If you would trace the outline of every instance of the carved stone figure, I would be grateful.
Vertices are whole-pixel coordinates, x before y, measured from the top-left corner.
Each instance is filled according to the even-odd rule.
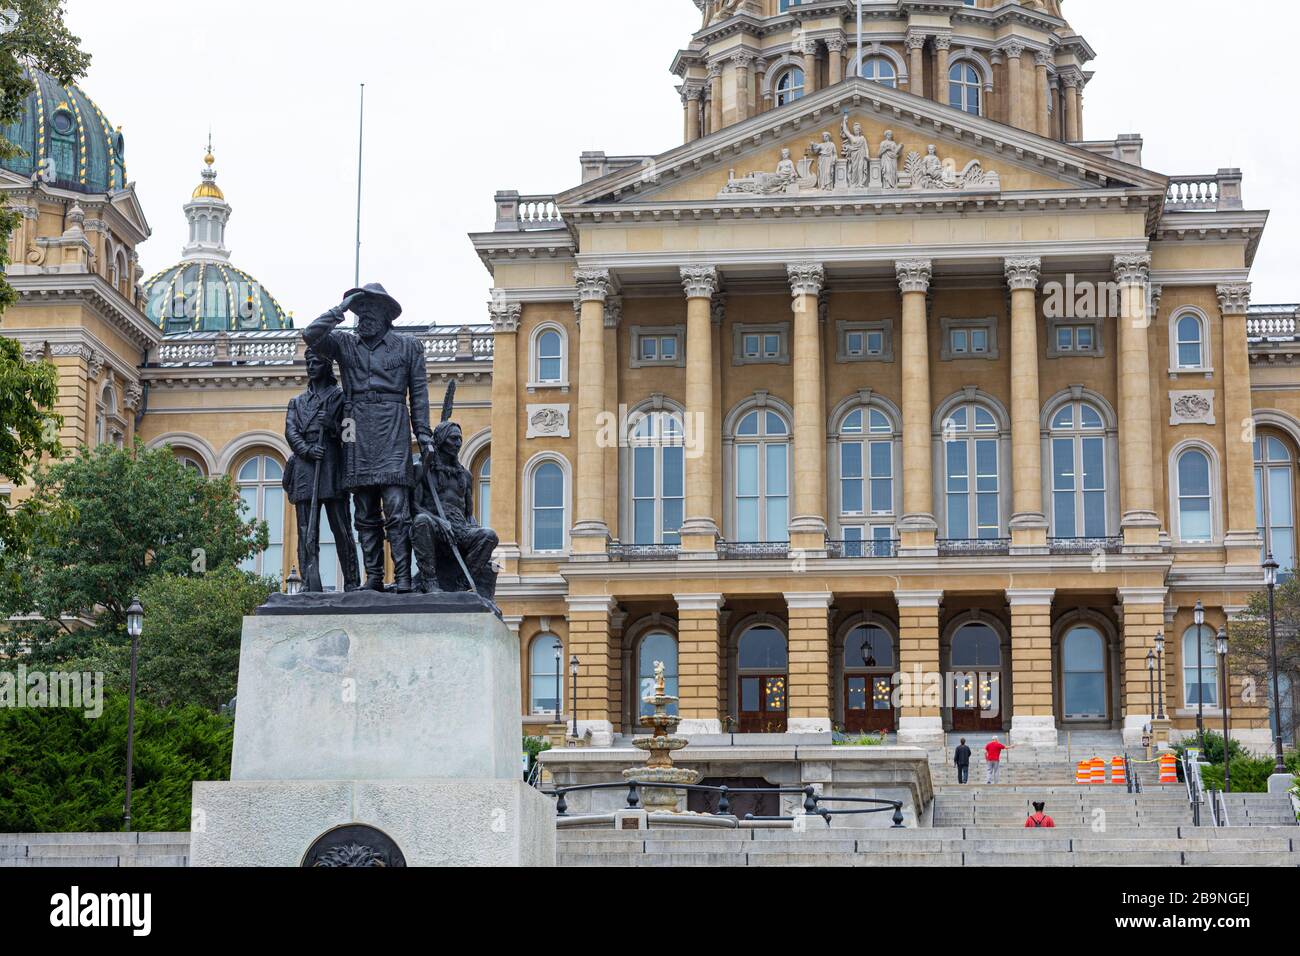
[[[936,189],[944,187],[944,164],[938,156],[935,145],[928,145],[926,156],[922,158],[918,168],[918,172],[913,182],[914,188],[929,189]]]
[[[817,158],[817,181],[816,188],[825,191],[833,190],[835,183],[835,167],[838,150],[830,133],[824,132],[821,141],[810,144],[810,152]]]
[[[309,348],[306,353],[309,389],[290,401],[286,415],[285,437],[293,452],[284,471],[283,485],[289,501],[295,505],[298,533],[298,566],[301,570],[306,592],[321,592],[323,588],[320,572],[320,513],[323,507],[335,540],[343,574],[345,591],[356,591],[360,585],[355,542],[351,525],[348,495],[342,484],[342,449],[340,440],[344,395],[334,376],[332,364]]]
[[[362,549],[366,573],[365,589],[384,591],[384,544],[386,535],[395,568],[393,589],[401,594],[412,590],[409,497],[416,478],[411,453],[412,434],[426,447],[431,441],[426,362],[423,347],[415,337],[395,332],[392,324],[401,313],[401,305],[377,283],[347,292],[343,301],[310,324],[303,332],[304,340],[323,357],[338,361],[343,381],[345,426],[343,437],[343,486],[354,493],[355,524]],[[335,329],[349,310],[358,316],[357,333]]]
[[[880,162],[881,178],[881,185],[888,189],[896,189],[899,185],[899,156],[903,148],[902,144],[895,141],[893,131],[888,129],[885,133],[885,138],[880,144],[878,153]]]
[[[722,191],[724,195],[729,194],[744,193],[760,195],[775,195],[788,193],[798,178],[797,168],[791,157],[790,150],[786,148],[781,150],[781,158],[774,173],[754,173],[746,177],[730,179]]]
[[[845,112],[842,121],[842,149],[847,161],[847,176],[849,189],[864,189],[868,187],[870,176],[869,142],[864,134],[860,123],[855,123],[850,131],[847,112]]]

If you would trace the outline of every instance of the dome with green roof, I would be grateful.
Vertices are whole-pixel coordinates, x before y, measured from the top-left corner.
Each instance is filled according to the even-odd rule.
[[[37,177],[51,186],[91,194],[109,194],[125,188],[127,179],[124,156],[124,142],[120,129],[115,129],[94,102],[74,83],[63,84],[43,71],[24,68],[23,75],[34,83],[18,123],[4,125],[0,133],[23,152],[0,161],[0,167],[24,177]]]

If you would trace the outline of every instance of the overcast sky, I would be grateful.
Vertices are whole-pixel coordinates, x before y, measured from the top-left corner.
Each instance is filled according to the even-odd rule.
[[[366,142],[361,263],[362,281],[380,281],[405,304],[404,320],[453,324],[485,322],[489,280],[465,234],[492,229],[497,188],[547,194],[576,184],[580,151],[601,148],[611,155],[658,153],[681,144],[682,112],[668,65],[700,23],[692,0],[476,0],[472,3],[320,0],[190,0],[68,0],[68,21],[94,59],[84,88],[111,120],[124,128],[127,164],[154,233],[140,252],[147,275],[176,262],[187,235],[181,207],[197,183],[211,126],[220,184],[234,210],[227,238],[234,264],[259,279],[302,324],[335,303],[353,280],[359,83],[366,83]],[[1300,278],[1292,262],[1300,237],[1300,183],[1294,102],[1279,93],[1292,87],[1290,57],[1263,55],[1277,37],[1284,43],[1300,29],[1300,4],[1236,0],[1229,18],[1217,0],[1067,0],[1064,11],[1099,54],[1085,99],[1085,137],[1096,140],[1131,131],[1145,136],[1144,165],[1165,174],[1204,174],[1229,165],[1243,168],[1246,206],[1273,210],[1253,274],[1255,303],[1300,301]]]

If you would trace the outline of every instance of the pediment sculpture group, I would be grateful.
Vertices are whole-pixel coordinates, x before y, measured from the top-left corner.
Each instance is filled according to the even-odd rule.
[[[928,145],[923,152],[908,149],[888,129],[874,151],[859,122],[850,125],[847,110],[843,115],[838,143],[831,131],[823,131],[819,138],[810,142],[802,158],[794,161],[790,147],[783,149],[775,172],[755,172],[739,178],[733,172],[720,194],[724,196],[750,195],[761,196],[805,196],[821,194],[873,194],[904,190],[917,191],[948,191],[963,190],[1000,191],[1000,174],[984,169],[979,159],[972,159],[959,171],[954,160],[941,158],[935,145]]]

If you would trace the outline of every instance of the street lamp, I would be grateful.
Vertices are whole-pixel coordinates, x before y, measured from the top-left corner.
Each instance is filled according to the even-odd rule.
[[[1150,712],[1154,720],[1155,713],[1155,681],[1156,659],[1154,650],[1149,650],[1146,659],[1146,665],[1148,672],[1149,696]],[[1152,730],[1154,736],[1154,727]]]
[[[1273,712],[1275,724],[1275,774],[1286,774],[1283,747],[1282,713],[1280,706],[1279,669],[1276,628],[1275,595],[1279,566],[1270,551],[1262,565],[1265,575],[1268,597],[1270,650],[1273,697]]]
[[[579,671],[579,660],[577,654],[570,656],[570,670],[573,706],[572,727],[572,734],[576,742],[578,735],[577,708],[577,679]]]
[[[1222,689],[1220,702],[1223,718],[1224,778],[1224,793],[1231,793],[1230,774],[1229,745],[1229,701],[1230,689],[1228,677],[1228,651],[1229,641],[1226,627],[1221,626],[1217,634],[1216,649],[1220,663]]]
[[[1166,719],[1164,707],[1164,691],[1165,674],[1163,664],[1165,637],[1163,631],[1159,631],[1155,636],[1157,670],[1159,677],[1157,681],[1158,695],[1158,710],[1157,719],[1162,721]]]
[[[557,640],[553,646],[555,657],[555,723],[560,723],[562,696],[561,682],[563,670],[563,663],[562,654],[563,648],[561,643]]]
[[[123,824],[124,831],[130,831],[133,781],[134,722],[137,679],[137,663],[139,639],[143,631],[144,610],[137,596],[126,610],[127,629],[131,641],[128,710],[127,747],[127,769]]]
[[[295,565],[291,570],[285,582],[286,592],[289,596],[301,594],[303,586],[303,580]]]
[[[1203,649],[1202,628],[1204,623],[1205,615],[1202,602],[1198,600],[1194,609],[1194,622],[1196,626],[1197,642],[1197,688],[1198,706],[1197,721],[1198,745],[1203,755],[1205,751],[1204,726],[1204,689],[1202,673],[1203,661]]]

